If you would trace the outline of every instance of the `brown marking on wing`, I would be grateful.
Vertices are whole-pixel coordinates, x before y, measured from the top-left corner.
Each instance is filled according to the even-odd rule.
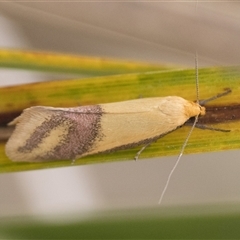
[[[66,126],[67,130],[67,134],[65,134],[63,138],[51,151],[44,153],[44,148],[42,155],[37,157],[35,160],[42,160],[49,161],[47,160],[68,159],[74,159],[77,155],[81,155],[87,152],[93,145],[96,137],[99,137],[100,131],[101,107],[97,105],[92,106],[87,106],[76,108],[75,107],[76,111],[61,111],[57,110],[53,112],[51,118],[44,121],[41,125],[37,127],[33,133],[26,142],[25,145],[18,148],[19,152],[25,153],[29,152],[29,153],[39,146],[50,134],[52,130],[57,128],[62,125]]]

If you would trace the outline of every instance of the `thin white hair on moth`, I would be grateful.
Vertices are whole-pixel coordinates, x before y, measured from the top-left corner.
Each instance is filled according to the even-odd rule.
[[[158,204],[161,204],[164,196],[169,186],[169,185],[171,178],[179,163],[186,147],[190,137],[195,127],[197,126],[200,128],[205,129],[214,130],[212,131],[230,132],[230,130],[221,129],[217,128],[208,127],[208,126],[199,125],[199,127],[197,124],[199,116],[202,113],[198,113],[200,114],[194,116],[195,118],[194,122],[183,144],[179,154],[174,165],[171,170],[167,178],[167,180],[163,189],[160,196]],[[204,105],[209,102],[216,99],[231,93],[231,89],[227,88],[225,91],[210,98],[203,100],[200,101],[199,98],[199,92],[198,65],[198,54],[196,50],[195,57],[195,78],[196,94],[197,98],[196,103],[199,104],[200,107],[204,108]]]
[[[169,174],[166,182],[161,194],[158,204],[160,205],[162,202],[164,196],[167,190],[172,176],[178,165],[183,154],[189,139],[197,123],[199,115],[196,115],[195,118],[195,120],[184,142],[181,149],[176,161]],[[196,90],[196,94],[197,98],[196,102],[199,104],[199,87],[198,70],[198,54],[196,50],[195,57],[195,76]]]

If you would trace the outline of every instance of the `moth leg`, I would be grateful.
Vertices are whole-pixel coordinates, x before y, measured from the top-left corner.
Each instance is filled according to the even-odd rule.
[[[138,151],[134,158],[135,161],[137,161],[141,153],[150,145],[157,140],[153,140],[151,141],[145,145],[139,150],[141,151]]]

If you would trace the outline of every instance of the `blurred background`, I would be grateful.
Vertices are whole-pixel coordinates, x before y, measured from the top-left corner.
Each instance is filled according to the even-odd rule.
[[[86,2],[0,2],[0,47],[50,51],[95,56],[116,58],[156,63],[161,63],[191,68],[195,68],[194,57],[196,49],[199,55],[199,67],[210,66],[222,66],[239,65],[240,50],[239,46],[240,34],[240,2],[234,2],[136,2],[106,2],[102,1]],[[96,210],[119,208],[121,209],[156,206],[167,177],[176,160],[176,156],[171,157],[123,162],[98,164],[89,166],[77,166],[64,168],[5,174],[0,174],[0,217],[11,216],[27,216],[48,217],[60,214],[82,216]],[[162,206],[231,203],[240,202],[239,151],[227,151],[219,153],[215,153],[188,155],[183,155],[181,162],[173,176],[168,190],[163,201]],[[60,79],[59,75],[38,73],[28,71],[1,69],[0,74],[0,86],[53,79]],[[201,93],[201,78],[200,80],[200,95]]]

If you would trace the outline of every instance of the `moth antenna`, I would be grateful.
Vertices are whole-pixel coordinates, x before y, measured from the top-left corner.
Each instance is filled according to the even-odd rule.
[[[185,140],[183,145],[182,146],[180,153],[172,169],[169,174],[165,185],[160,197],[158,204],[160,205],[162,202],[164,196],[168,187],[172,176],[179,163],[184,151],[190,137],[192,133],[192,132],[196,125],[198,121],[198,116],[199,116],[198,114],[195,118],[195,120]],[[199,89],[198,72],[198,55],[196,50],[195,57],[195,71],[196,89],[197,99],[197,103],[199,103]]]
[[[226,88],[224,92],[216,95],[210,98],[203,100],[202,99],[199,103],[200,105],[204,105],[209,102],[219,98],[228,94],[232,92],[233,91],[229,88]]]

